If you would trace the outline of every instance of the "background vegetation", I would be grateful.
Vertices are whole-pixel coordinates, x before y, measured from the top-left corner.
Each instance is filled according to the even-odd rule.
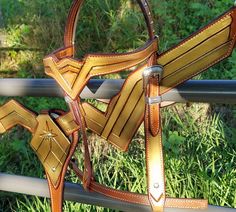
[[[167,192],[168,196],[177,197],[209,198],[209,204],[232,207],[236,207],[236,127],[236,106],[226,105],[193,104],[189,106],[179,104],[163,109],[164,143]],[[32,78],[45,77],[42,64],[43,56],[62,46],[64,25],[71,0],[39,0],[0,0],[0,71],[1,77],[13,77]],[[77,57],[81,57],[88,52],[125,52],[141,46],[147,39],[147,35],[143,18],[135,1],[121,0],[87,0],[84,5],[77,31]],[[157,34],[160,34],[160,52],[166,50],[217,16],[224,12],[233,5],[233,0],[195,0],[191,1],[185,0],[151,0]],[[93,157],[92,159],[97,180],[112,187],[135,192],[146,193],[146,188],[144,154],[144,134],[141,128],[131,145],[128,153],[121,153],[95,135],[90,135],[90,144]],[[29,146],[31,135],[19,126],[1,136],[0,151],[0,171],[5,172],[30,176],[44,177],[43,169]],[[49,205],[46,199],[0,192],[0,211],[49,211]],[[236,53],[233,53],[232,57],[212,68],[197,78],[202,79],[236,79]],[[51,98],[28,98],[16,98],[24,104],[38,112],[43,109],[54,108],[67,109],[63,99]],[[64,205],[65,211],[109,211],[109,209],[67,202]],[[81,147],[78,147],[78,158],[82,164]],[[67,180],[77,181],[72,172]],[[8,98],[1,98],[0,103],[3,104]],[[115,78],[122,77],[116,74]]]

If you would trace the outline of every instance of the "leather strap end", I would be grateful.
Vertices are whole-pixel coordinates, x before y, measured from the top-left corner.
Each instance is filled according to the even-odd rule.
[[[149,196],[149,202],[151,203],[152,211],[155,212],[162,212],[164,211],[165,201],[165,197],[164,192],[157,201],[150,193]]]

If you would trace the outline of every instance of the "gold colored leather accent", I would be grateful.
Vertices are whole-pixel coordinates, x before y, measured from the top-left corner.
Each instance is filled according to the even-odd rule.
[[[232,36],[236,36],[232,32],[233,27],[236,28],[233,24],[232,14],[234,14],[236,9],[234,8],[227,13],[210,24],[198,32],[186,39],[177,46],[160,55],[157,60],[158,64],[163,65],[164,73],[161,83],[160,92],[162,95],[173,87],[197,74],[230,55],[234,46],[234,40]],[[128,96],[131,92],[136,93],[143,94],[143,89],[140,87],[134,87],[136,81],[137,84],[141,80],[141,72],[144,70],[141,68],[130,75],[125,86],[124,86],[119,94],[113,98],[109,105],[106,113],[101,112],[89,104],[83,103],[82,105],[85,116],[86,124],[89,129],[106,139],[117,147],[123,151],[127,149],[132,137],[142,121],[144,114],[144,101],[142,104],[141,95],[138,103],[136,108],[133,103],[128,103],[126,103]],[[66,66],[64,61],[60,67]],[[98,71],[99,69],[93,69]],[[75,126],[70,128],[76,128]],[[132,102],[133,100],[128,101]]]
[[[234,8],[224,15],[205,27],[201,30],[183,41],[177,46],[160,55],[157,60],[157,63],[163,66],[164,72],[160,90],[162,94],[181,83],[189,79],[227,57],[231,54],[234,47],[235,41],[235,30],[233,30],[236,26],[233,20],[233,16],[235,18],[236,9]]]
[[[163,78],[167,77],[172,74],[173,70],[177,70],[182,68],[187,65],[196,60],[207,53],[212,51],[221,45],[227,42],[230,32],[230,28],[228,27],[209,38],[207,40],[193,48],[194,49],[191,49],[182,55],[178,57],[163,67],[165,67]]]
[[[71,112],[70,112],[66,114],[58,117],[56,120],[57,122],[63,130],[64,132],[67,136],[71,135],[74,131],[78,131],[79,130],[79,126],[76,123],[73,118],[73,116]]]
[[[192,37],[191,35],[190,39],[186,41],[188,42],[182,42],[182,43],[171,50],[165,53],[164,53],[162,57],[158,58],[158,63],[164,65],[168,64],[170,60],[177,58],[182,55],[184,54],[194,47],[198,46],[201,42],[203,42],[208,39],[212,36],[216,34],[220,31],[229,26],[230,26],[231,22],[232,22],[232,18],[230,15],[226,15],[215,22],[216,23],[212,25],[203,31],[201,31]]]
[[[70,147],[70,142],[68,139],[48,115],[43,114],[38,116],[37,120],[39,124],[30,144],[32,148],[36,153],[39,159],[43,165],[46,172],[54,186],[56,187],[58,181],[61,174],[62,169],[66,160]]]
[[[229,49],[231,48],[232,44],[232,42],[227,42],[229,43],[224,44],[213,51],[202,56],[202,57],[195,61],[191,63],[187,66],[181,69],[175,74],[171,75],[167,78],[165,78],[162,80],[161,93],[167,92],[174,84],[178,84],[182,81],[180,80],[186,79],[186,75],[194,75],[201,70],[211,66],[213,62],[211,61],[217,61],[228,56]]]
[[[49,55],[44,59],[45,73],[55,79],[62,88],[72,99],[76,99],[83,89],[87,83],[89,79],[95,76],[105,75],[123,70],[128,69],[147,60],[153,53],[157,51],[157,39],[152,40],[145,47],[133,52],[125,54],[116,54],[112,55],[100,54],[91,54],[87,55],[83,61],[78,61],[74,59],[70,58],[65,58],[60,61],[59,62],[55,55]]]
[[[130,75],[122,88],[121,92],[112,99],[109,105],[106,113],[101,112],[88,103],[83,103],[82,105],[87,126],[91,130],[95,132],[105,139],[112,143],[120,149],[124,151],[128,148],[129,143],[137,129],[140,125],[143,119],[144,111],[144,101],[143,90],[142,73],[145,66],[142,66],[137,70]]]
[[[35,131],[38,124],[37,120],[36,119],[36,115],[30,111],[24,108],[24,107],[14,100],[12,100],[0,107],[0,133],[4,133],[11,128],[19,124],[27,129],[31,132],[33,133]]]

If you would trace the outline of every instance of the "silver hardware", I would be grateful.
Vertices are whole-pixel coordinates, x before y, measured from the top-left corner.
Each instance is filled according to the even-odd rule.
[[[52,171],[55,172],[56,170],[55,166],[54,168],[53,166]]]
[[[156,183],[152,186],[156,189],[160,188],[159,187],[159,184],[157,183]]]
[[[161,96],[158,96],[154,97],[147,97],[145,98],[146,104],[151,105],[156,104],[160,104],[162,101],[162,97]]]
[[[147,87],[147,86],[149,82],[149,79],[152,77],[156,77],[159,82],[161,81],[163,74],[163,67],[159,65],[154,65],[156,66],[150,66],[152,67],[145,68],[142,75],[143,75],[143,86],[145,91]]]
[[[150,78],[154,77],[155,78],[160,82],[163,76],[163,67],[159,65],[154,65],[156,66],[150,66],[152,67],[145,68],[142,75],[143,75],[143,83],[144,93],[147,88],[147,86],[149,82]],[[147,102],[145,103],[150,105],[154,104],[160,104],[162,102],[162,98],[161,96],[149,97],[146,96],[145,101]]]

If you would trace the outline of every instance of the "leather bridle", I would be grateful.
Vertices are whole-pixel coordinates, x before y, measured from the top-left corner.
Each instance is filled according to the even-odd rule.
[[[64,181],[69,164],[82,181],[85,189],[98,192],[110,197],[132,203],[137,203],[151,206],[153,211],[162,212],[165,207],[203,209],[207,207],[207,200],[189,199],[178,199],[166,197],[162,143],[161,117],[162,95],[177,85],[191,78],[231,55],[236,43],[236,7],[234,7],[204,27],[164,53],[158,54],[158,39],[154,36],[153,23],[149,6],[147,0],[137,0],[144,15],[149,33],[149,39],[143,47],[131,52],[119,54],[88,54],[82,59],[74,59],[74,42],[76,25],[83,0],[74,0],[67,21],[64,39],[64,47],[56,51],[44,58],[45,72],[56,80],[63,90],[70,109],[68,113],[56,110],[47,111],[37,114],[25,108],[16,101],[12,100],[0,107],[0,133],[3,133],[18,124],[29,130],[33,135],[30,144],[44,167],[47,177],[50,191],[52,212],[62,212]],[[131,140],[141,124],[144,119],[148,195],[140,194],[112,189],[98,183],[94,180],[87,139],[86,128],[97,134],[123,151],[127,150]],[[131,69],[135,67],[126,79],[121,91],[110,100],[106,112],[102,112],[92,105],[81,100],[80,94],[89,81],[93,77],[104,75]],[[80,130],[84,148],[84,171],[79,170],[75,163],[71,159],[77,146],[79,138],[78,130]]]
[[[176,207],[204,208],[208,202],[204,200],[194,200],[170,199],[165,197],[165,185],[162,140],[161,122],[160,111],[162,101],[161,95],[177,85],[197,74],[230,55],[235,44],[235,27],[233,27],[236,18],[234,9],[225,14],[175,47],[162,54],[158,55],[157,50],[158,46],[157,39],[154,34],[153,22],[148,2],[145,0],[137,0],[144,15],[148,30],[149,36],[148,42],[141,48],[133,52],[122,54],[89,54],[85,56],[83,60],[79,60],[73,59],[75,50],[74,43],[77,20],[79,16],[79,12],[83,2],[82,0],[75,0],[71,8],[66,26],[64,40],[64,47],[56,51],[44,59],[46,74],[54,78],[59,84],[65,92],[65,98],[70,108],[70,112],[72,119],[79,128],[83,139],[84,149],[84,170],[83,174],[74,164],[72,166],[80,178],[83,178],[83,184],[86,190],[93,190],[115,198],[130,202],[142,202],[147,205],[147,200],[145,196],[110,189],[98,184],[94,180],[90,158],[86,133],[86,127],[90,129],[123,150],[127,149],[129,143],[132,137],[144,118],[146,147],[146,159],[148,190],[148,198],[153,210],[161,212],[166,207],[174,202]],[[86,103],[82,103],[79,95],[92,77],[118,72],[136,66],[142,63],[144,64],[127,77],[127,82],[136,79],[136,84],[130,87],[128,83],[125,83],[119,95],[112,99],[105,114],[100,113],[92,106]],[[141,106],[134,107],[129,119],[124,118],[128,110],[127,105],[134,101],[131,97],[138,94],[146,98],[136,97],[140,99],[134,103]],[[139,109],[137,124],[131,128],[130,120],[135,120],[133,113]],[[130,127],[130,137],[121,128],[125,129],[122,120],[126,120],[127,124],[125,127]],[[125,98],[123,94],[130,91],[131,98]],[[139,87],[142,80],[140,74],[143,73],[143,89]],[[126,100],[125,105],[119,101],[122,97]],[[77,145],[77,139],[73,139],[72,146]],[[56,204],[52,204],[53,208],[61,208]],[[227,29],[231,30],[228,37],[226,35]],[[74,150],[72,147],[69,156],[72,156]],[[77,138],[77,134],[73,131],[74,138]],[[139,108],[144,109],[145,104],[145,113]],[[69,116],[65,120],[72,120]],[[93,117],[92,113],[96,114],[96,118]],[[64,174],[60,178],[64,178]]]

